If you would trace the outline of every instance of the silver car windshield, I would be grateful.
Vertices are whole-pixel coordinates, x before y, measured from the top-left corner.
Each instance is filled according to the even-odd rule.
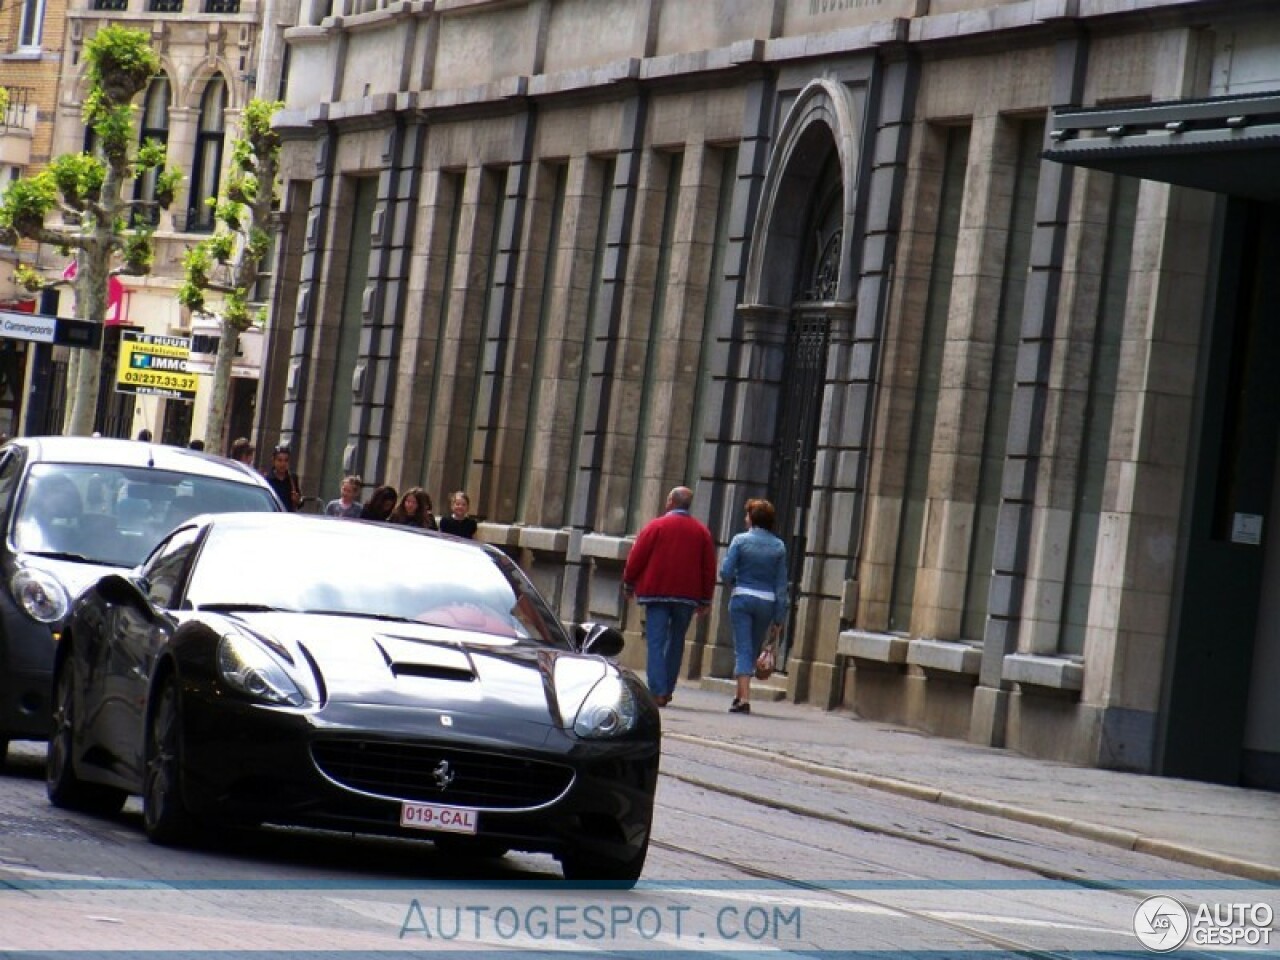
[[[101,564],[129,567],[142,562],[162,537],[177,524],[197,514],[236,511],[264,512],[276,509],[271,493],[262,487],[228,480],[141,467],[77,464],[37,463],[29,470],[10,532],[15,549],[22,552],[61,556]]]
[[[274,530],[269,536],[254,528],[215,525],[202,548],[188,586],[184,607],[261,609],[383,619],[432,625],[470,633],[476,642],[518,642],[526,639],[567,648],[567,638],[547,606],[515,565],[476,546],[375,524],[357,524],[335,521]]]

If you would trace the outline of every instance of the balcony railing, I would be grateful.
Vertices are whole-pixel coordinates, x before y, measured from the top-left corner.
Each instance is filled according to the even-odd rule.
[[[33,92],[33,88],[10,86],[6,86],[7,100],[0,122],[5,127],[27,127],[29,122],[34,119],[34,110],[30,102]]]

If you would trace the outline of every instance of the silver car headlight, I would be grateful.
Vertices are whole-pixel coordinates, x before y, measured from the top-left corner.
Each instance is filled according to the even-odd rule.
[[[62,620],[70,607],[70,598],[66,589],[56,577],[47,571],[36,568],[21,568],[11,578],[10,588],[17,605],[29,616],[41,623],[52,624]]]
[[[630,688],[617,673],[611,671],[590,690],[577,713],[573,726],[574,733],[585,738],[605,738],[623,735],[635,726],[638,712],[635,698]]]
[[[283,665],[257,642],[237,634],[227,634],[220,639],[217,654],[218,668],[222,677],[232,688],[255,699],[276,705],[303,706],[308,700]]]

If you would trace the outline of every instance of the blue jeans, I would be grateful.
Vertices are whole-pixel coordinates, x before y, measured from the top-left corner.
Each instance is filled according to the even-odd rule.
[[[729,611],[735,655],[735,676],[754,675],[755,662],[762,648],[773,620],[775,607],[774,601],[746,595],[734,595],[729,602]]]
[[[646,674],[649,690],[655,696],[670,696],[677,682],[682,660],[686,634],[695,610],[694,605],[676,602],[651,602],[644,605],[647,652]]]

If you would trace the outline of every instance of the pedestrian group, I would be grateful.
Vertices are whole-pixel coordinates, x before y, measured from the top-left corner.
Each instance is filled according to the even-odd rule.
[[[759,673],[767,650],[770,663],[787,621],[789,572],[784,542],[772,532],[777,513],[770,501],[754,497],[744,503],[744,531],[735,535],[717,568],[714,539],[706,525],[692,515],[693,491],[680,485],[669,492],[663,513],[643,526],[630,549],[623,572],[622,590],[643,608],[646,649],[646,679],[649,690],[660,708],[671,703],[682,666],[687,632],[694,618],[706,615],[711,607],[717,574],[729,590],[728,612],[734,650],[735,695],[728,710],[733,713],[750,714],[751,679]],[[478,528],[467,492],[458,489],[448,496],[448,512],[437,519],[430,495],[419,485],[399,493],[393,485],[376,485],[366,502],[359,500],[364,481],[357,475],[343,477],[338,497],[325,503],[326,516],[396,524],[474,539]],[[271,466],[262,474],[288,510],[299,510],[304,501],[297,475],[292,472],[289,447],[274,447]],[[231,458],[252,465],[256,448],[242,437],[232,445]]]

